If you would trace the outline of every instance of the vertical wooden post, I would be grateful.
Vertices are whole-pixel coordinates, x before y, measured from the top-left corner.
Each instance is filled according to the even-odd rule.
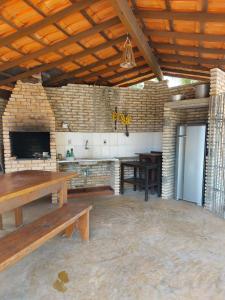
[[[67,183],[65,183],[67,182],[63,183],[59,192],[59,207],[62,207],[65,202],[66,204],[67,200]]]
[[[0,230],[4,229],[3,228],[3,225],[2,214],[0,214]]]
[[[23,218],[22,207],[17,207],[19,208],[14,209],[15,219],[15,226],[17,227],[23,224]]]
[[[78,219],[78,229],[80,233],[82,239],[88,241],[89,239],[89,209],[87,212]]]

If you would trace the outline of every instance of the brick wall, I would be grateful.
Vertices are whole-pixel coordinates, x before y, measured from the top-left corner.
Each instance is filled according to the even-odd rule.
[[[18,81],[6,106],[3,116],[3,137],[4,147],[5,169],[6,172],[18,171],[27,169],[46,170],[56,170],[56,155],[55,132],[55,119],[50,105],[47,98],[45,91],[40,83],[35,84]],[[50,143],[51,159],[45,160],[17,160],[13,157],[11,157],[9,133],[11,131],[50,131]]]
[[[0,161],[3,162],[3,137],[2,118],[3,112],[4,112],[7,101],[5,99],[1,98],[0,99]]]
[[[209,121],[207,142],[208,146],[208,154],[206,168],[206,188],[205,207],[220,216],[225,218],[225,195],[224,191],[225,187],[225,171],[224,167],[225,161],[225,154],[224,150],[225,144],[225,97],[225,73],[219,69],[213,69],[210,71],[211,79],[210,94],[211,94],[209,114]]]
[[[177,126],[181,124],[206,123],[208,122],[208,107],[179,109],[170,108],[167,104],[164,108],[164,115],[163,138],[163,146],[162,144],[163,153],[162,192],[162,197],[165,199],[173,199],[175,196],[175,175],[176,153],[176,134]],[[187,85],[171,88],[170,91],[171,94],[185,94],[185,98],[195,98],[195,86],[200,83],[195,84]],[[185,100],[189,102],[194,104],[196,100]],[[178,104],[182,104],[181,100]]]
[[[152,132],[156,131],[161,132],[163,123],[163,111],[164,103],[170,99],[167,83],[168,82],[164,81],[159,83],[155,82],[148,82],[144,90],[121,88],[112,88],[95,86],[81,85],[74,85],[70,84],[64,87],[58,88],[46,88],[46,92],[53,109],[56,119],[56,131],[67,131],[67,129],[62,129],[62,122],[67,122],[70,126],[70,130],[74,132],[113,132],[114,128],[111,116],[116,105],[119,112],[126,112],[132,115],[132,123],[129,127],[129,132]],[[124,126],[118,123],[118,132],[124,132]]]
[[[102,186],[111,186],[111,182],[112,170],[111,166],[112,162],[98,162],[93,164],[88,165],[84,165],[77,163],[61,163],[60,166],[60,171],[64,171],[65,172],[69,171],[71,172],[72,171],[77,173],[77,177],[71,180],[70,179],[69,188],[73,189],[85,187]]]
[[[218,95],[224,92],[225,92],[225,73],[221,70],[217,68],[210,70],[210,94],[211,96]]]

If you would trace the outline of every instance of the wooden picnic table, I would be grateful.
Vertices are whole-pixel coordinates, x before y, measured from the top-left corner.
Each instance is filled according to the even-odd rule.
[[[76,173],[55,172],[47,171],[29,170],[21,171],[0,175],[0,230],[3,227],[2,222],[2,213],[7,211],[14,210],[15,214],[15,222],[17,227],[23,223],[22,210],[22,206],[28,203],[47,195],[54,193],[58,193],[59,197],[59,206],[61,207],[67,200],[67,180],[68,180],[76,176]]]

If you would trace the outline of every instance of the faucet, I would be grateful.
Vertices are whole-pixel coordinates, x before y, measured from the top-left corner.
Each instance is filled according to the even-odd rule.
[[[89,149],[88,144],[88,140],[86,140],[85,145],[85,150],[88,150]]]

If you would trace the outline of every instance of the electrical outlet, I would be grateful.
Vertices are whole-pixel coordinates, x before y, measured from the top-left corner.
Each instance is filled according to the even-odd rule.
[[[68,139],[68,145],[71,145],[72,143],[71,139]]]

